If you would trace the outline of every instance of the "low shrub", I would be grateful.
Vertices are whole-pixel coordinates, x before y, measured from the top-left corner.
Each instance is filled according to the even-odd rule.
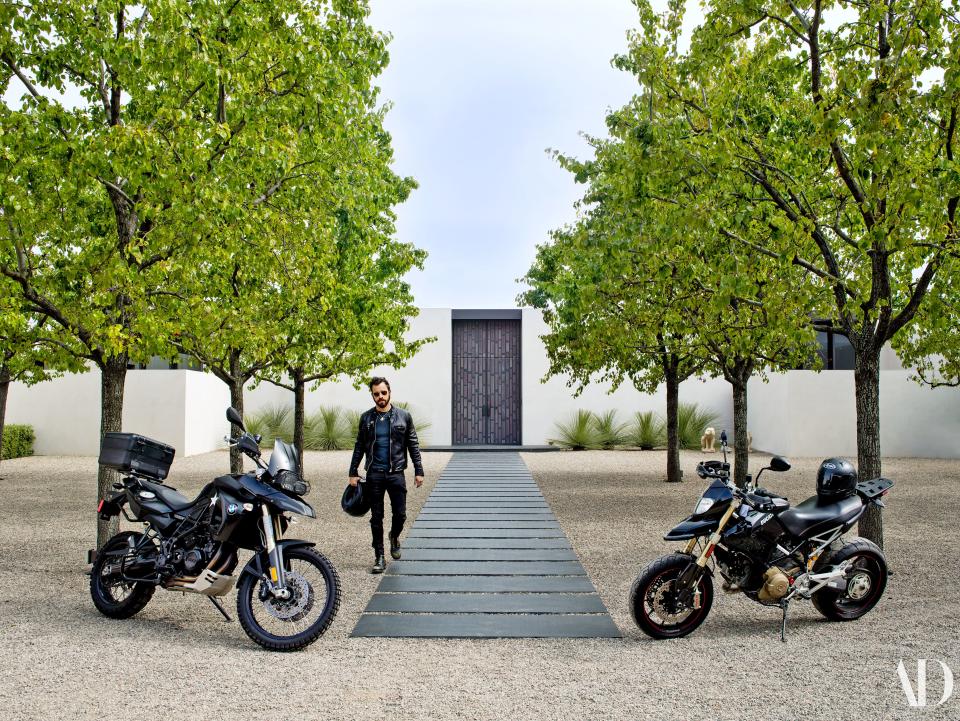
[[[266,407],[253,414],[248,415],[244,420],[245,427],[251,434],[263,436],[260,444],[262,448],[271,447],[277,438],[286,442],[292,442],[293,432],[293,407],[280,405]]]
[[[356,438],[361,411],[343,409],[338,406],[321,406],[315,411],[304,416],[304,450],[343,450],[352,448]],[[267,448],[273,445],[275,438],[289,443],[293,443],[294,423],[294,410],[291,406],[276,405],[266,407],[244,419],[249,433],[262,435],[261,448]],[[433,424],[425,421],[415,423],[422,447],[426,445],[425,434]],[[410,406],[406,403],[396,403],[395,405],[410,411]]]
[[[596,433],[596,439],[602,449],[608,450],[626,444],[628,439],[628,423],[620,423],[617,419],[617,413],[615,408],[600,414],[593,413],[593,422]]]
[[[353,447],[357,426],[351,428],[347,414],[338,406],[325,407],[321,406],[313,413],[305,416],[304,423],[304,450],[341,450]]]
[[[576,412],[567,423],[557,422],[555,426],[558,437],[549,439],[551,444],[574,450],[596,449],[600,447],[601,443],[594,414],[590,411],[581,409]]]
[[[719,418],[718,414],[712,411],[700,410],[696,404],[686,404],[680,403],[678,410],[678,434],[680,441],[680,447],[688,449],[699,449],[703,433],[708,426],[713,426]]]
[[[650,449],[666,445],[667,441],[666,426],[665,422],[652,411],[638,412],[635,415],[627,435],[630,445],[646,449]]]
[[[35,435],[33,427],[29,425],[16,424],[4,425],[2,443],[2,449],[0,449],[0,459],[9,459],[33,455],[33,446]]]

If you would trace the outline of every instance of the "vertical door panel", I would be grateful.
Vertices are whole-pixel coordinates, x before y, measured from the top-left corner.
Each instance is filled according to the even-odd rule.
[[[521,395],[520,322],[516,320],[455,320],[453,324],[453,442],[460,445],[473,444],[517,445],[521,443]]]

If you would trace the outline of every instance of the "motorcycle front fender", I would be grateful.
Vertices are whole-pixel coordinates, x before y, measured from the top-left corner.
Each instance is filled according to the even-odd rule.
[[[251,574],[258,578],[262,578],[266,575],[266,571],[270,566],[268,552],[265,550],[251,557],[241,573],[241,576],[245,574]],[[283,539],[276,544],[281,556],[287,549],[299,547],[314,547],[316,543],[295,539]]]
[[[692,517],[688,517],[664,536],[664,540],[671,541],[689,540],[693,538],[710,534],[716,530],[719,522],[719,518],[712,518],[697,520],[693,520]]]
[[[265,501],[279,510],[290,512],[305,516],[309,518],[316,518],[316,514],[314,510],[308,503],[278,491],[264,497]]]

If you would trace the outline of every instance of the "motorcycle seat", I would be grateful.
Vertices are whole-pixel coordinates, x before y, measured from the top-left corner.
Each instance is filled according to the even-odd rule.
[[[857,495],[853,495],[837,501],[822,500],[819,496],[814,496],[779,514],[778,519],[785,529],[795,537],[802,538],[813,536],[842,524],[846,524],[859,516],[863,509],[863,504]]]
[[[172,488],[164,485],[147,481],[141,481],[141,486],[146,490],[153,492],[157,497],[160,500],[176,512],[185,510],[194,504],[196,500],[190,500]]]

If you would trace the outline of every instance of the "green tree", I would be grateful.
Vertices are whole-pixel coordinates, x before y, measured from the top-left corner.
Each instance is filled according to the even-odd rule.
[[[909,333],[901,333],[892,343],[903,363],[916,369],[918,381],[931,387],[960,387],[960,333],[957,329],[960,324],[960,269],[955,256],[946,260],[938,278],[931,285],[928,298],[918,311],[913,327]]]
[[[426,253],[393,239],[394,225],[391,205],[406,198],[413,181],[393,176],[384,157],[379,164],[364,163],[364,173],[377,166],[381,170],[380,189],[367,195],[374,200],[363,212],[338,210],[333,221],[336,250],[325,265],[312,261],[305,287],[293,291],[306,295],[307,301],[284,319],[282,329],[283,345],[277,349],[274,360],[259,373],[260,378],[294,393],[294,442],[303,463],[306,388],[343,375],[358,381],[377,365],[400,367],[431,339],[408,339],[409,322],[418,312],[408,285],[402,278],[410,269],[421,266]],[[356,187],[371,187],[371,182],[361,183],[358,177],[350,183]]]
[[[0,273],[16,282],[23,297],[73,335],[102,374],[101,432],[120,430],[126,367],[162,351],[181,325],[192,329],[192,317],[171,317],[158,311],[159,300],[196,289],[183,283],[200,267],[219,264],[229,276],[232,256],[253,242],[262,254],[283,252],[276,235],[290,221],[275,207],[280,198],[309,174],[311,183],[322,184],[319,131],[339,139],[346,106],[366,104],[375,92],[369,85],[371,70],[385,63],[384,39],[366,25],[367,7],[364,0],[243,2],[232,0],[170,0],[146,4],[103,3],[90,0],[58,0],[0,7],[0,62],[6,69],[1,90],[16,82],[25,91],[19,108],[0,107],[0,158],[4,163],[3,213],[9,219],[0,248]],[[191,295],[192,309],[227,296],[217,292]],[[97,489],[104,495],[116,475],[101,467]],[[100,523],[97,544],[105,541],[112,529]],[[65,103],[64,96],[80,95],[76,104]]]
[[[2,445],[6,407],[10,383],[17,382],[32,384],[49,379],[67,370],[76,372],[85,369],[77,357],[76,349],[69,347],[70,337],[63,335],[59,328],[43,315],[32,313],[6,278],[0,278],[0,445]]]
[[[562,165],[573,173],[578,181],[590,184],[580,204],[583,216],[576,225],[553,232],[551,243],[539,246],[534,264],[523,279],[531,288],[520,296],[519,302],[541,309],[550,331],[543,339],[550,362],[549,375],[565,374],[578,395],[595,377],[611,383],[613,391],[627,379],[640,392],[654,392],[662,384],[666,384],[668,454],[666,479],[672,483],[681,481],[677,427],[680,382],[694,374],[703,363],[681,306],[697,297],[677,282],[678,266],[669,258],[677,246],[659,242],[655,232],[668,224],[668,220],[650,215],[651,206],[642,194],[638,170],[627,141],[590,139],[596,158],[583,163],[565,156],[558,156]]]
[[[648,8],[641,16],[643,32],[632,37],[630,53],[615,60],[619,67],[637,73],[645,90],[626,107],[607,116],[611,140],[591,140],[596,157],[587,163],[560,158],[577,179],[591,184],[581,205],[581,221],[573,228],[554,235],[554,244],[539,248],[537,263],[525,279],[535,287],[523,299],[546,310],[552,333],[545,339],[553,364],[550,372],[566,371],[583,386],[598,371],[616,384],[629,376],[640,390],[651,392],[664,380],[667,386],[668,480],[680,480],[677,419],[679,381],[693,374],[720,375],[730,383],[733,396],[735,443],[735,479],[742,485],[747,472],[747,383],[754,374],[793,366],[808,359],[814,334],[804,314],[812,299],[796,289],[789,265],[732,243],[730,236],[763,237],[769,233],[769,212],[762,207],[738,207],[746,183],[703,152],[712,143],[713,127],[694,121],[676,96],[662,91],[680,71],[674,38],[680,26],[676,13],[656,17]],[[678,158],[694,158],[696,162],[677,162]]]
[[[934,0],[845,2],[816,0],[799,4],[785,0],[714,0],[671,89],[691,113],[715,128],[711,156],[749,181],[755,201],[773,209],[772,230],[765,239],[735,238],[756,253],[790,261],[806,273],[808,282],[827,292],[832,306],[823,327],[848,338],[854,350],[859,473],[866,478],[880,475],[879,362],[881,349],[930,315],[919,314],[929,293],[958,247],[956,210],[960,197],[960,177],[955,160],[957,113],[960,100],[960,39],[957,1]],[[870,506],[860,523],[860,534],[883,545],[880,509]]]

